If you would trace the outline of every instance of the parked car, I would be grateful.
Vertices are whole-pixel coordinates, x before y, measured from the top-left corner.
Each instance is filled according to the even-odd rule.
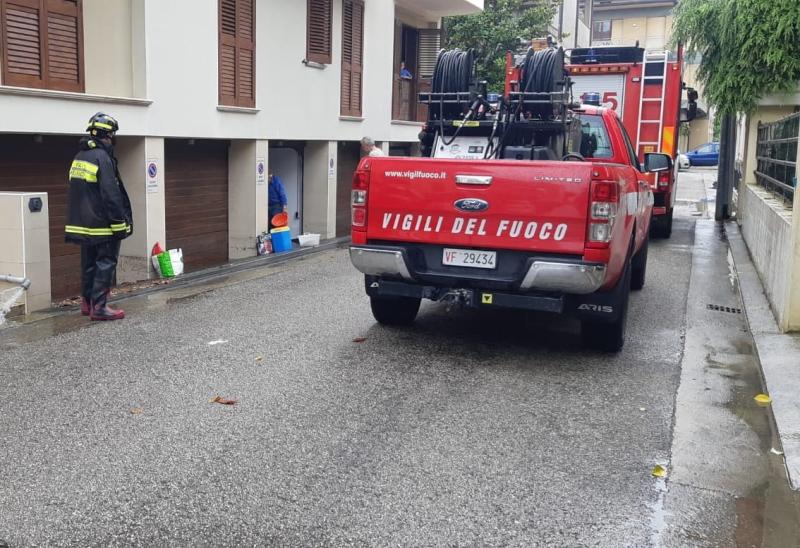
[[[689,158],[685,153],[678,152],[677,161],[679,170],[684,170],[688,169],[691,165]]]
[[[705,144],[691,151],[686,154],[690,162],[691,166],[716,166],[719,161],[719,142],[714,142]]]

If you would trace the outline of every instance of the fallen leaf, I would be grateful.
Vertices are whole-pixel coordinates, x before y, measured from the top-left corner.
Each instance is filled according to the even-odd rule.
[[[217,346],[215,345],[225,344],[229,342],[228,340],[214,340],[216,341],[212,341],[208,342],[208,345],[211,346]]]
[[[775,448],[772,448],[770,452],[775,455],[779,455],[779,456],[784,454],[783,452]]]
[[[138,415],[143,413],[144,409],[139,407],[134,408],[130,409],[130,413],[134,415]]]
[[[238,402],[236,400],[228,399],[224,398],[220,396],[216,396],[210,400],[210,403],[215,403],[223,405],[234,405]]]
[[[259,363],[263,361],[263,356],[258,356],[255,358],[255,362]]]
[[[655,477],[660,478],[666,477],[667,473],[667,471],[665,467],[661,465],[656,465],[652,470],[651,474]]]
[[[646,408],[642,407],[640,407],[639,410],[643,412],[646,411]]]
[[[367,339],[363,337],[354,338],[352,342],[357,343],[362,343],[366,341]]]
[[[763,407],[767,406],[772,403],[772,399],[769,395],[765,394],[762,393],[755,396],[754,399],[758,405]]]

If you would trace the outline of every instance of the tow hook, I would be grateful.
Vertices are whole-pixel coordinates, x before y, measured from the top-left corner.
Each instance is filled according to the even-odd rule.
[[[442,296],[440,300],[447,305],[448,312],[455,308],[461,309],[471,304],[473,294],[471,290],[461,289],[455,289],[449,291]]]

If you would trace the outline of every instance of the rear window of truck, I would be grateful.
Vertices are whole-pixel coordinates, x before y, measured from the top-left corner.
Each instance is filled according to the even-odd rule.
[[[580,115],[578,118],[578,126],[580,131],[573,131],[569,141],[569,148],[570,152],[580,154],[586,158],[603,158],[605,159],[613,157],[613,151],[610,139],[602,117],[598,115]]]

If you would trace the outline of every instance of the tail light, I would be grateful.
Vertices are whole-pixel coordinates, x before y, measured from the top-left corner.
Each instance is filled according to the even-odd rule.
[[[366,231],[367,219],[367,208],[368,194],[370,178],[370,173],[368,170],[360,169],[354,173],[352,184],[351,198],[352,216],[352,227],[353,231]]]
[[[587,238],[588,242],[587,247],[600,248],[607,248],[611,238],[614,224],[619,208],[619,184],[615,181],[596,180],[592,183],[589,221]]]
[[[664,171],[657,174],[657,183],[659,188],[665,188],[669,187],[671,178],[671,173],[668,171]]]

